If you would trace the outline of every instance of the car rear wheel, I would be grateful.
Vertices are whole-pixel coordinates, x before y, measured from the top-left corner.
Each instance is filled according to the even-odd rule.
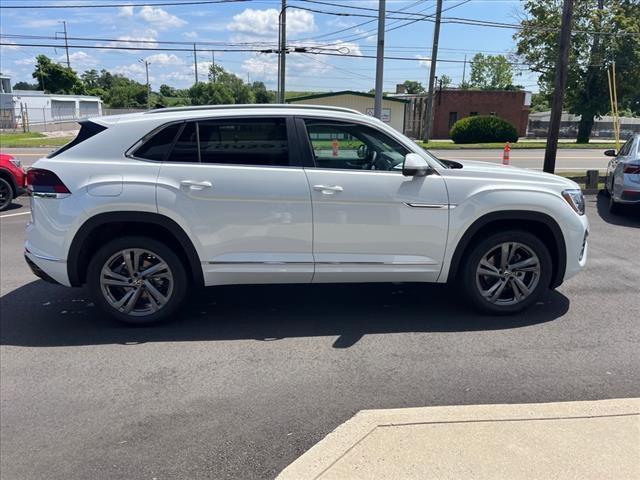
[[[13,190],[9,182],[5,178],[0,178],[0,211],[6,210],[10,205],[14,197]]]
[[[495,314],[511,314],[519,312],[534,304],[548,289],[551,280],[552,266],[551,257],[545,245],[536,236],[524,231],[509,231],[492,235],[471,248],[464,266],[461,280],[468,299],[474,307],[484,313]]]
[[[110,242],[99,249],[90,262],[87,273],[87,282],[92,295],[97,305],[120,321],[132,324],[149,324],[170,318],[183,301],[187,288],[187,277],[185,269],[179,257],[166,245],[151,238],[132,236],[118,239]]]

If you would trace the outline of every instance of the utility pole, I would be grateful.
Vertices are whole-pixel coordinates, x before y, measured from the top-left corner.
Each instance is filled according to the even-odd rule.
[[[198,71],[197,58],[196,45],[194,42],[193,47],[194,66],[195,78],[195,84],[199,83],[198,82]]]
[[[150,63],[145,59],[139,59],[139,62],[144,64],[145,65],[146,77],[147,97],[147,109],[150,110],[150,92],[149,71],[148,67]]]
[[[382,117],[382,105],[383,83],[384,57],[384,45],[386,0],[379,0],[378,24],[377,41],[376,69],[375,88],[374,111],[374,116],[380,120]]]
[[[211,51],[212,55],[212,62],[211,77],[214,84],[216,81],[215,61],[215,51],[213,50]]]
[[[543,170],[548,173],[554,173],[560,125],[565,91],[567,82],[568,70],[568,64],[571,35],[571,27],[574,3],[573,0],[564,0],[561,29],[559,36],[559,52],[556,67],[554,92],[551,109],[550,120],[545,153]]]
[[[440,29],[443,0],[437,0],[436,14],[432,50],[430,65],[429,85],[427,103],[425,126],[423,137],[424,142],[428,142],[430,138],[430,134],[432,126],[433,104],[433,99],[435,84],[435,79]]]
[[[464,58],[463,68],[462,81],[463,86],[465,82],[466,66],[467,55],[465,53]]]
[[[278,103],[285,103],[285,86],[286,64],[286,9],[287,7],[286,0],[281,0],[281,10],[279,16],[279,31],[280,35],[279,42],[278,78]]]
[[[66,23],[64,20],[60,22],[63,23],[63,31],[65,44],[66,58],[67,68],[71,70],[69,52],[68,41]]]

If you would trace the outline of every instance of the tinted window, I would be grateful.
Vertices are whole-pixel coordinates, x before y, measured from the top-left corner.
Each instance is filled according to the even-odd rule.
[[[200,158],[202,163],[211,163],[274,166],[289,166],[289,154],[285,119],[235,119],[223,121],[206,121],[198,122],[200,146]]]
[[[197,143],[197,127],[195,122],[190,122],[185,124],[184,128],[177,139],[171,152],[165,161],[174,162],[190,162],[195,163],[199,162]]]
[[[309,138],[311,143],[317,167],[326,168],[395,171],[401,171],[405,155],[410,151],[385,133],[364,125],[309,119],[305,121]]]
[[[625,156],[629,154],[633,141],[633,137],[626,142],[620,150],[618,154],[620,156]]]
[[[162,161],[165,159],[182,124],[178,123],[167,126],[154,135],[135,151],[134,156],[141,158],[158,161]]]

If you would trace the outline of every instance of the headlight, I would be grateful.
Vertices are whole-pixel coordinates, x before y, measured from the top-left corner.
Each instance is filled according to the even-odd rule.
[[[584,215],[585,211],[585,203],[583,194],[580,189],[570,189],[562,191],[562,195],[563,197],[572,208],[580,215]]]
[[[22,167],[21,166],[21,161],[17,159],[13,158],[11,158],[10,161],[12,164],[18,168]]]

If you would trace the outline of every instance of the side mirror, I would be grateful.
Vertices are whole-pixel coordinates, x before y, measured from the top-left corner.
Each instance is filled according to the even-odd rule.
[[[617,156],[616,154],[616,150],[612,149],[611,149],[604,151],[604,153],[605,156],[615,157]]]
[[[410,153],[405,156],[402,172],[404,176],[426,176],[431,172],[431,168],[425,159],[419,155],[414,153]]]

